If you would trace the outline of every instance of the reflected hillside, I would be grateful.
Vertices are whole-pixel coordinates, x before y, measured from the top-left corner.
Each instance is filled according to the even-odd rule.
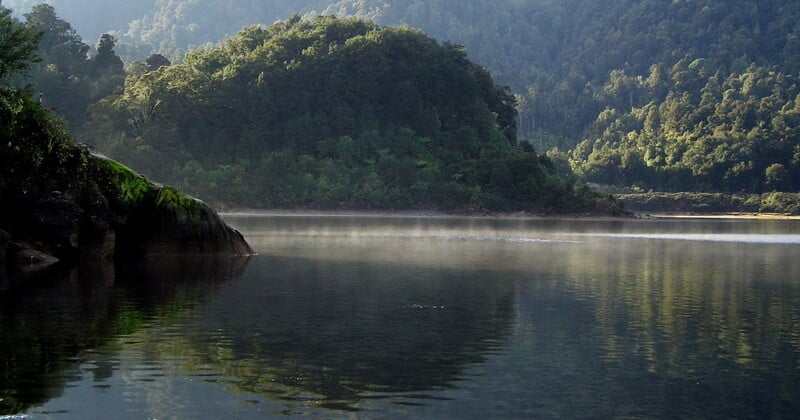
[[[570,287],[595,300],[597,320],[611,331],[622,323],[644,334],[636,338],[659,346],[657,354],[650,355],[654,363],[659,359],[665,365],[670,363],[668,355],[680,353],[669,344],[681,342],[681,335],[696,334],[701,337],[704,348],[698,350],[738,363],[747,365],[753,360],[753,351],[765,352],[774,357],[786,350],[800,354],[800,341],[794,340],[794,349],[777,348],[780,336],[797,336],[797,303],[800,293],[800,261],[796,260],[800,246],[747,243],[725,243],[632,240],[605,242],[605,246],[615,252],[587,246],[583,252],[573,252],[564,260],[549,264],[548,270],[570,279]],[[656,350],[652,344],[645,349]]]
[[[770,412],[777,418],[790,417],[799,410],[797,385],[800,381],[800,321],[798,317],[800,295],[800,246],[747,243],[723,243],[628,239],[600,241],[575,248],[572,252],[536,258],[538,280],[522,284],[518,293],[521,300],[542,303],[519,308],[520,328],[545,322],[565,336],[554,336],[534,333],[522,348],[526,354],[552,354],[548,368],[560,367],[580,377],[581,386],[601,388],[609,383],[615,384],[616,411],[606,414],[636,416],[644,406],[649,413],[662,413],[677,417],[694,417],[697,401],[704,401],[705,408],[723,417],[756,418]],[[555,348],[562,349],[563,341],[574,342],[574,349],[589,349],[579,353],[570,350],[548,353]],[[592,406],[596,401],[588,400],[581,405]],[[564,404],[563,399],[549,403]]]
[[[488,354],[502,346],[510,331],[514,316],[514,283],[504,280],[488,282],[484,272],[422,269],[400,264],[355,263],[317,259],[261,256],[253,260],[244,278],[232,287],[225,287],[208,303],[192,314],[189,328],[203,332],[191,336],[170,334],[155,327],[141,332],[142,351],[162,360],[177,355],[188,359],[183,368],[189,375],[210,381],[221,381],[242,392],[254,392],[272,399],[339,410],[357,410],[362,402],[377,398],[398,399],[426,399],[426,392],[447,388],[460,379],[466,369],[485,360]]]
[[[0,403],[0,414],[16,414],[61,394],[65,385],[73,379],[73,368],[87,359],[113,351],[111,344],[115,338],[134,333],[159,320],[172,317],[203,300],[222,282],[240,275],[246,263],[246,259],[226,260],[173,258],[169,260],[154,260],[137,265],[115,266],[111,264],[83,264],[70,271],[48,272],[5,279],[0,290]],[[113,367],[95,371],[96,380],[112,374]]]
[[[495,379],[496,383],[529,383],[532,387],[518,393],[537,395],[545,413],[573,413],[573,407],[614,407],[610,411],[582,413],[588,416],[642,416],[643,412],[690,418],[703,407],[729,417],[758,417],[767,411],[783,418],[800,411],[797,385],[800,381],[800,267],[797,223],[789,221],[737,220],[562,220],[412,217],[288,216],[242,219],[257,248],[275,254],[318,258],[334,265],[349,261],[383,262],[402,270],[458,273],[467,268],[485,284],[504,283],[515,300],[511,338],[521,337],[515,356],[525,368]],[[600,395],[614,399],[615,404],[605,405]],[[463,287],[455,280],[451,291]],[[493,397],[509,398],[508,393]]]

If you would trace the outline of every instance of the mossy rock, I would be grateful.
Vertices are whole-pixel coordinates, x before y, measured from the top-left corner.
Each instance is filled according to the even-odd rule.
[[[254,252],[245,241],[239,232],[231,228],[205,203],[170,187],[161,187],[157,189],[151,210],[141,213],[147,219],[136,219],[150,226],[142,231],[150,231],[150,236],[141,240],[146,246],[145,255],[181,254],[188,255],[226,254],[231,255],[250,255]]]
[[[124,165],[111,159],[96,155],[91,155],[90,162],[90,171],[101,192],[109,201],[112,210],[128,210],[136,208],[145,202],[152,199],[158,187],[143,176]]]
[[[0,223],[0,261],[10,268],[20,255],[36,258],[38,252],[50,255],[64,262],[89,259],[135,259],[145,255],[158,254],[215,255],[228,256],[254,253],[240,233],[231,228],[207,205],[172,188],[158,185],[116,161],[92,154],[87,147],[76,144],[60,122],[24,91],[0,94],[0,120],[18,122],[14,124],[0,124],[0,137],[15,144],[24,139],[24,147],[6,147],[0,150],[0,158],[6,165],[0,165]]]
[[[127,259],[156,255],[250,255],[254,253],[239,232],[229,226],[205,203],[174,188],[153,183],[129,168],[115,161],[99,156],[92,156],[90,162],[94,164],[98,186],[108,200],[110,208],[120,216],[116,229],[116,253],[118,258]]]

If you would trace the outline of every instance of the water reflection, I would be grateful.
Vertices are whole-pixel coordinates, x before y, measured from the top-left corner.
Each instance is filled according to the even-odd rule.
[[[185,328],[199,333],[184,336],[147,332],[163,339],[149,343],[148,352],[157,351],[158,357],[180,354],[187,359],[183,366],[195,375],[211,374],[211,380],[226,377],[234,388],[289,402],[314,401],[313,406],[355,411],[363,399],[386,398],[401,401],[433,398],[427,391],[444,389],[460,378],[467,367],[480,362],[506,338],[513,318],[514,284],[503,280],[491,282],[478,272],[428,269],[364,262],[357,264],[322,259],[273,257],[260,257],[252,263],[244,279],[216,293],[213,300],[193,314]]]
[[[580,416],[645,416],[747,418],[762,417],[793,418],[800,410],[800,342],[797,335],[800,307],[800,264],[796,259],[800,247],[746,243],[718,243],[624,240],[603,240],[562,255],[556,260],[540,259],[542,278],[547,281],[520,284],[519,299],[530,304],[521,306],[518,351],[536,361],[542,353],[559,355],[548,359],[548,370],[557,367],[575,375],[569,392],[553,393],[541,388],[540,402],[560,414],[579,407]],[[544,379],[534,370],[523,367],[529,381]],[[546,379],[563,384],[563,373]],[[549,331],[570,331],[553,336],[541,330]],[[567,342],[568,353],[561,352]]]
[[[797,221],[685,220],[627,221],[552,221],[548,220],[403,218],[402,222],[384,218],[318,218],[292,215],[282,218],[249,218],[241,222],[259,224],[257,246],[275,254],[310,257],[331,261],[377,261],[403,265],[404,269],[455,269],[467,267],[487,282],[501,281],[514,284],[514,317],[509,342],[498,361],[489,358],[485,378],[458,385],[486,398],[470,400],[459,396],[459,410],[448,404],[439,412],[435,403],[423,413],[448,417],[480,413],[491,417],[486,401],[503,401],[505,414],[514,417],[651,416],[792,417],[800,412],[800,317],[800,233]],[[462,393],[442,392],[449,397]]]
[[[40,273],[20,274],[4,280],[0,292],[0,397],[0,414],[15,414],[60,395],[66,384],[81,379],[74,376],[73,367],[88,359],[102,360],[104,355],[115,350],[112,345],[115,338],[146,328],[151,321],[171,316],[198,302],[222,282],[241,275],[247,259],[224,260],[185,258],[172,258],[167,260],[153,260],[135,265],[114,266],[110,263],[84,263],[70,270],[56,269]],[[110,363],[100,363],[92,373],[97,381],[112,376],[114,368]]]
[[[51,398],[32,413],[68,411],[73,417],[97,412],[79,401],[100,401],[138,417],[218,417],[257,418],[277,416],[429,418],[698,417],[731,418],[796,418],[800,411],[800,291],[800,223],[783,221],[673,220],[631,221],[384,217],[228,216],[260,253],[243,271],[233,267],[201,275],[207,268],[187,266],[150,272],[115,270],[51,281],[44,292],[18,285],[0,291],[4,345],[38,341],[68,350],[49,353],[35,349],[31,366],[11,369],[15,383],[1,388],[24,408]],[[42,373],[20,386],[23,370],[32,371],[54,365],[52,378]],[[0,362],[16,366],[29,350],[21,348]],[[39,384],[40,394],[15,399]]]

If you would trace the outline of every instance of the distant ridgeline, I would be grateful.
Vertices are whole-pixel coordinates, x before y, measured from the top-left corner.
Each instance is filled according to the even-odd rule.
[[[487,71],[467,59],[463,47],[436,41],[409,27],[383,27],[355,18],[320,17],[309,21],[296,16],[268,27],[248,26],[216,47],[190,51],[181,64],[129,71],[123,90],[94,104],[81,136],[99,150],[159,180],[176,185],[206,199],[239,207],[481,210],[555,212],[595,212],[602,201],[584,186],[554,176],[552,162],[517,144],[515,99],[507,89],[495,85]]]

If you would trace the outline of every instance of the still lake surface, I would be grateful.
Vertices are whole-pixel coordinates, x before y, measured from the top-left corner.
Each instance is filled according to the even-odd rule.
[[[330,418],[800,418],[800,220],[683,219],[611,220],[268,214],[229,214],[224,217],[242,232],[260,254],[247,260],[198,260],[174,258],[128,266],[83,264],[74,270],[0,278],[0,418],[264,418],[290,416]]]

